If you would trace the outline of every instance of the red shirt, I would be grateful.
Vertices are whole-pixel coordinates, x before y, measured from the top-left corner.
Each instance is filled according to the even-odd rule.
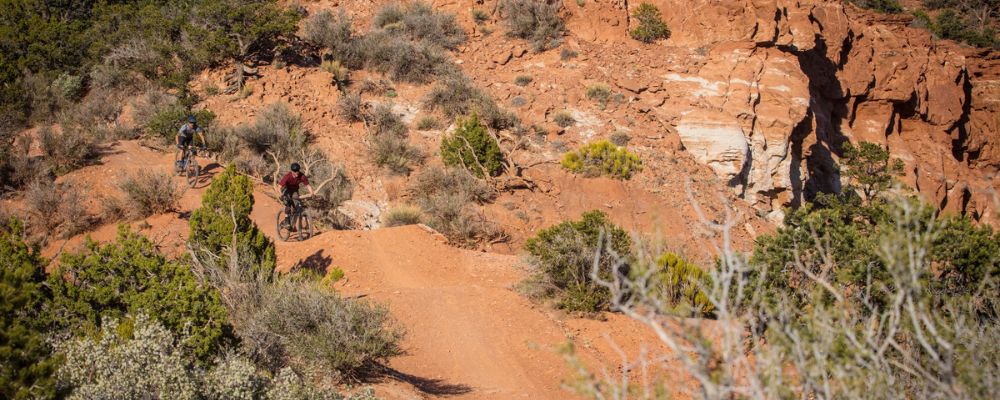
[[[279,185],[285,189],[288,194],[297,193],[300,185],[309,185],[307,177],[303,174],[289,171],[280,181]]]

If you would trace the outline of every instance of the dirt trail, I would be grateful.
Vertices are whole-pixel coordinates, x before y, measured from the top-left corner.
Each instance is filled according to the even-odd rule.
[[[474,399],[558,399],[575,397],[562,386],[571,371],[556,349],[572,338],[582,359],[590,365],[604,365],[611,371],[618,370],[620,357],[607,339],[611,340],[631,357],[635,357],[643,344],[656,342],[648,333],[632,321],[613,314],[603,321],[568,318],[545,306],[534,304],[512,289],[527,274],[520,257],[450,247],[441,236],[417,225],[368,231],[329,231],[303,242],[281,242],[274,233],[274,220],[280,204],[266,192],[270,189],[261,185],[256,192],[252,218],[265,233],[275,240],[280,268],[285,271],[295,265],[322,270],[340,266],[347,275],[337,286],[343,295],[385,303],[407,333],[404,345],[406,354],[392,361],[390,375],[375,385],[378,397],[392,399],[450,397]],[[63,177],[96,189],[92,196],[120,195],[115,187],[101,182],[101,176],[117,176],[141,169],[169,170],[173,155],[153,151],[134,142],[121,142],[97,165],[84,168]],[[158,243],[166,254],[180,254],[187,235],[187,217],[200,203],[200,198],[217,167],[213,166],[202,185],[185,191],[176,212],[154,216],[129,224]],[[66,252],[81,248],[84,234],[66,240],[53,241],[42,251],[48,258],[63,248]],[[114,240],[116,223],[98,227],[88,233],[93,239],[104,242]],[[175,183],[184,185],[180,177]]]

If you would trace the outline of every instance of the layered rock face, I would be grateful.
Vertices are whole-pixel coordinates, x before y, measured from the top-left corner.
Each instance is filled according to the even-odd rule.
[[[994,173],[1000,165],[1000,83],[995,74],[972,75],[963,49],[952,42],[934,40],[927,31],[905,27],[903,21],[881,20],[839,1],[809,0],[654,0],[674,33],[665,45],[695,49],[705,61],[682,72],[663,75],[663,87],[675,95],[662,106],[681,115],[674,124],[685,148],[763,211],[776,212],[783,206],[794,205],[820,191],[837,191],[841,182],[835,164],[842,142],[870,141],[888,146],[893,156],[903,159],[908,167],[905,182],[925,194],[943,208],[988,219],[993,216]]]

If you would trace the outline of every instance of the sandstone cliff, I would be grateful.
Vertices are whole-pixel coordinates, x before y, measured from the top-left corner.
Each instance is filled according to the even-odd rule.
[[[872,141],[888,146],[893,155],[907,162],[905,182],[943,208],[990,221],[995,215],[994,189],[1000,160],[1000,69],[994,52],[977,53],[952,42],[934,39],[928,31],[906,27],[907,17],[875,15],[838,1],[820,0],[786,1],[780,0],[652,0],[661,10],[673,33],[670,39],[642,50],[652,57],[667,57],[673,62],[657,75],[670,97],[653,111],[677,132],[685,149],[710,168],[756,208],[779,218],[782,206],[795,205],[819,191],[838,191],[837,157],[843,141]],[[612,41],[627,37],[629,0],[617,0],[606,7],[618,10],[619,19],[578,14],[570,29],[588,41]]]

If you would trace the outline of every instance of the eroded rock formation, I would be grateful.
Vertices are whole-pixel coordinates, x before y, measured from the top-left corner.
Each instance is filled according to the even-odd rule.
[[[871,141],[888,146],[893,155],[907,162],[906,183],[924,193],[941,207],[987,219],[993,218],[995,173],[1000,164],[1000,116],[1000,81],[992,63],[984,62],[975,67],[987,72],[971,74],[966,50],[955,43],[933,39],[928,31],[910,28],[898,17],[876,16],[835,1],[732,0],[656,0],[674,34],[664,45],[689,48],[704,55],[704,61],[681,73],[669,73],[662,77],[668,92],[686,94],[672,97],[662,106],[681,115],[674,122],[685,148],[763,211],[775,211],[822,191],[839,190],[836,160],[843,141]]]

